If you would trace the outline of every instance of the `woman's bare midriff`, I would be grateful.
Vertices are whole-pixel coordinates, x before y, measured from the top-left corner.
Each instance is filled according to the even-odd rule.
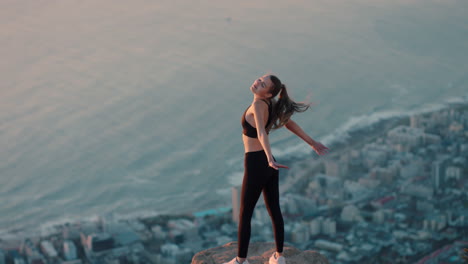
[[[244,145],[245,153],[250,152],[258,151],[263,150],[263,148],[258,138],[251,138],[243,134],[242,135]]]

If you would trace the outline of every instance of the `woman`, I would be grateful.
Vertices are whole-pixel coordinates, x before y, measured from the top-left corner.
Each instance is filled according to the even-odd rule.
[[[251,231],[251,219],[256,204],[262,191],[264,196],[265,204],[273,223],[274,235],[276,246],[276,251],[269,259],[269,264],[284,264],[286,259],[282,256],[284,237],[284,225],[279,203],[279,177],[278,168],[289,168],[284,165],[277,163],[272,154],[268,137],[269,131],[284,126],[311,146],[314,151],[320,155],[326,154],[328,148],[310,137],[290,118],[294,112],[305,112],[310,105],[294,102],[289,97],[285,86],[275,75],[265,75],[254,81],[250,89],[253,94],[253,101],[242,116],[243,138],[245,153],[244,165],[245,171],[242,185],[238,232],[238,256],[226,264],[250,264],[247,260],[247,254]],[[274,98],[279,94],[277,102]]]

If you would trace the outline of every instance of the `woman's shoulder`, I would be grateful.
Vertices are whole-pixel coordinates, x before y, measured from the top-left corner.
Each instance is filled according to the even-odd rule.
[[[256,99],[258,100],[253,100],[255,101],[251,104],[253,105],[256,104],[254,105],[270,106],[273,102],[274,104],[273,100],[263,99]]]
[[[252,102],[251,107],[250,113],[247,113],[247,115],[251,116],[260,117],[261,122],[266,122],[266,119],[269,114],[269,107],[266,102],[265,102],[260,99]]]
[[[252,104],[252,108],[254,109],[261,110],[268,109],[269,105],[270,104],[266,101],[262,99],[257,99],[259,100],[255,100]]]

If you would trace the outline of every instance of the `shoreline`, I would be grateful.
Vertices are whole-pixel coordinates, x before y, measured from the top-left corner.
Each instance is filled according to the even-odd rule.
[[[385,133],[390,129],[399,125],[409,125],[409,118],[413,115],[426,115],[434,112],[452,109],[468,108],[468,100],[461,102],[448,102],[437,108],[410,112],[405,115],[399,116],[391,116],[387,118],[382,118],[370,124],[346,131],[347,136],[343,139],[333,141],[326,146],[331,150],[326,158],[334,158],[342,153],[353,148],[357,148],[371,141]],[[93,215],[75,219],[70,219],[61,221],[57,219],[42,223],[38,223],[35,227],[17,228],[9,230],[7,229],[0,229],[0,242],[12,240],[16,240],[28,237],[47,236],[48,234],[43,235],[46,231],[68,224],[73,224],[90,221],[94,221],[99,219],[102,215]],[[207,210],[225,207],[221,205],[215,208],[208,208],[195,211],[191,211],[174,213],[161,213],[149,210],[136,212],[130,214],[118,213],[117,212],[110,214],[117,220],[130,220],[151,221],[161,218],[169,218],[192,217],[196,212],[207,211]],[[323,162],[315,152],[311,149],[312,155],[306,154],[299,157],[284,157],[289,162],[291,162],[291,167],[297,164],[310,163],[304,170],[311,171]],[[282,188],[281,194],[289,188]]]

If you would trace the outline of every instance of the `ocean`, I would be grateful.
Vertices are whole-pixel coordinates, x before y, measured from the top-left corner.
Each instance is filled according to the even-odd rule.
[[[403,0],[389,1],[377,0],[213,1],[85,0],[27,1],[3,0],[0,9],[0,77],[0,235],[4,237],[9,233],[108,214],[130,217],[158,214],[192,212],[231,205],[230,187],[241,184],[243,173],[243,152],[240,117],[253,98],[249,88],[256,78],[267,73],[275,74],[286,84],[293,100],[313,102],[312,109],[292,117],[310,136],[326,145],[346,138],[346,132],[357,127],[369,125],[382,119],[441,107],[448,102],[468,99],[468,2],[464,0]],[[307,145],[284,128],[269,134],[273,152],[278,161],[315,155]]]

